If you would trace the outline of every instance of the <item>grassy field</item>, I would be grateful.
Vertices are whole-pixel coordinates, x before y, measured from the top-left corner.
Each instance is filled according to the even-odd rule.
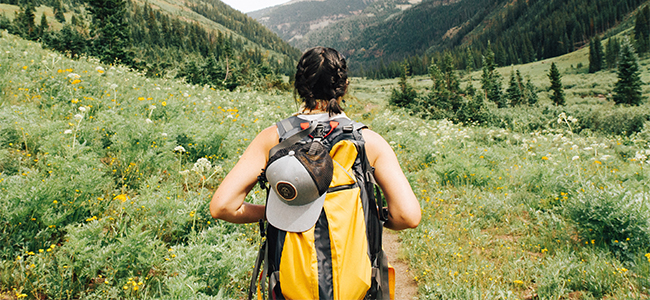
[[[248,91],[226,92],[164,79],[149,79],[121,67],[110,67],[86,58],[74,61],[4,33],[0,41],[0,204],[4,209],[0,213],[0,297],[38,299],[226,299],[243,298],[259,241],[256,225],[234,225],[211,219],[207,208],[212,193],[256,133],[297,109],[289,93]],[[607,99],[616,77],[609,70],[590,75],[575,67],[580,62],[587,66],[584,51],[555,59],[563,73],[569,102],[566,108],[551,107],[546,89],[548,61],[514,67],[530,77],[540,90],[540,105],[530,108],[508,108],[494,113],[517,120],[546,115],[534,131],[524,124],[495,127],[464,126],[444,121],[425,120],[385,107],[396,80],[374,81],[352,78],[346,111],[384,136],[391,143],[423,207],[423,221],[417,229],[401,232],[402,256],[409,259],[423,299],[647,299],[650,291],[650,203],[648,192],[650,127],[621,135],[609,135],[601,131],[582,129],[587,110],[626,116],[634,109],[614,107]],[[247,201],[263,203],[263,196],[257,187]],[[431,84],[426,78],[414,78],[421,93]],[[499,69],[506,79],[512,68]],[[644,64],[644,81],[650,73]],[[579,118],[574,124],[568,116]]]

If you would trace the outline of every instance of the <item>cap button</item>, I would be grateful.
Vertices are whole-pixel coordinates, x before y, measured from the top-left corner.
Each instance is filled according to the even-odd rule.
[[[288,155],[292,156],[296,154],[295,153],[293,150],[289,152]]]

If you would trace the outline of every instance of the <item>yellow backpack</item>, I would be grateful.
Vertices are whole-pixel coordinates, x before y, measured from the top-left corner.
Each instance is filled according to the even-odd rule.
[[[258,299],[263,299],[266,293],[270,299],[330,299],[339,300],[362,299],[394,299],[394,272],[389,266],[382,246],[382,231],[386,216],[380,190],[375,181],[373,173],[374,169],[368,162],[361,130],[366,127],[345,117],[318,123],[317,127],[308,121],[294,116],[277,123],[281,143],[273,149],[316,139],[328,149],[333,163],[332,178],[318,219],[312,228],[303,232],[289,232],[281,230],[260,220],[260,230],[263,239],[250,285],[249,300],[257,290]],[[260,184],[267,190],[267,202],[269,189],[264,171],[259,177]]]

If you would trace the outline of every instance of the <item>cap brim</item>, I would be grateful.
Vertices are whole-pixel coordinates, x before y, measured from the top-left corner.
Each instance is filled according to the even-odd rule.
[[[280,200],[278,195],[271,189],[268,198],[266,209],[266,216],[269,223],[279,229],[289,232],[304,232],[312,228],[315,224],[320,216],[327,193],[325,193],[314,201],[304,205],[299,206],[293,205],[289,205]]]

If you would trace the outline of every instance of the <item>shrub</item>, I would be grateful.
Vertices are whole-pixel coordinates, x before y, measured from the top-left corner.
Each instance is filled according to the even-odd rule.
[[[585,192],[579,194],[564,206],[565,215],[574,222],[579,235],[582,241],[588,242],[609,250],[620,259],[630,262],[635,260],[638,252],[650,250],[650,209],[642,194],[634,194],[620,190],[600,190],[594,187],[587,187]]]

